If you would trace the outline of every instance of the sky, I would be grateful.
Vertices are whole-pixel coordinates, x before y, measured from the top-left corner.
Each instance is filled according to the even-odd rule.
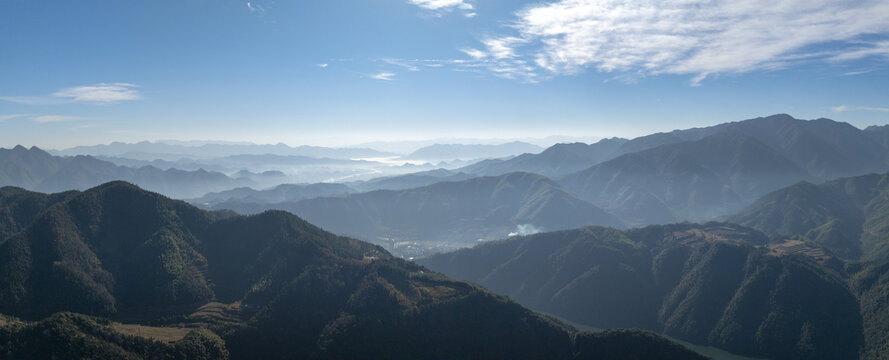
[[[19,144],[54,149],[119,141],[214,140],[337,146],[368,142],[448,138],[509,139],[555,136],[628,137],[783,113],[802,119],[829,118],[859,127],[889,124],[889,1],[759,0],[562,0],[548,1],[484,0],[216,0],[74,1],[0,0],[0,148]]]

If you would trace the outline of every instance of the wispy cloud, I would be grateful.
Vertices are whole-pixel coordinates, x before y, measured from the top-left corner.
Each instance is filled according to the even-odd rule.
[[[409,71],[418,71],[421,69],[417,66],[418,60],[408,60],[394,59],[388,58],[386,59],[381,59],[382,62],[387,64],[396,66],[401,67]]]
[[[330,65],[326,63],[322,63],[320,64],[319,64],[314,65],[320,68],[326,68]]]
[[[855,71],[851,71],[840,74],[843,76],[851,76],[860,75],[872,72],[874,70],[859,70]]]
[[[487,53],[478,49],[472,48],[464,48],[459,51],[463,52],[468,55],[474,59],[480,59],[485,57],[488,56]]]
[[[848,111],[868,111],[885,112],[889,112],[889,108],[885,107],[863,106],[858,106],[850,107],[844,104],[838,106],[834,106],[830,108],[832,112],[836,113],[840,113]]]
[[[64,122],[84,120],[85,118],[77,116],[55,115],[43,115],[41,116],[37,116],[31,117],[31,120],[40,123],[51,123]]]
[[[369,75],[370,78],[378,80],[390,81],[394,80],[395,73],[385,72],[382,72],[378,73]]]
[[[683,74],[692,76],[692,83],[696,84],[713,75],[785,68],[803,61],[845,61],[873,57],[889,57],[889,41],[873,41],[873,35],[889,35],[889,2],[882,0],[864,0],[851,2],[828,0],[644,0],[634,1],[612,0],[562,0],[533,6],[519,12],[509,26],[511,34],[481,39],[482,49],[465,48],[461,50],[474,59],[504,60],[521,60],[533,69],[533,74],[550,76],[575,74],[591,68],[601,72],[624,72],[644,76],[660,74]],[[515,66],[519,72],[526,72],[526,66]]]
[[[51,105],[56,104],[65,103],[66,101],[62,99],[50,97],[28,96],[0,96],[0,100],[10,102],[21,104],[30,105]]]
[[[443,13],[450,12],[456,10],[461,11],[464,16],[470,18],[476,16],[474,6],[465,0],[408,0],[408,2],[412,4],[428,10],[436,12],[439,16]]]
[[[28,116],[27,114],[8,114],[6,115],[0,115],[0,122],[13,119],[20,118]]]
[[[859,59],[865,57],[876,56],[883,57],[889,60],[889,41],[882,41],[878,42],[861,44],[845,51],[837,54],[832,57],[832,60],[837,61],[843,61]],[[889,17],[889,14],[885,15]]]
[[[499,77],[530,83],[538,82],[540,77],[533,66],[523,59],[516,57],[504,52],[496,58],[488,58],[487,53],[478,53],[479,57],[471,59],[378,59],[372,61],[400,67],[410,71],[421,71],[426,68],[433,69],[448,67],[456,71],[480,73],[487,71]],[[463,53],[472,54],[475,49],[463,49]]]
[[[142,99],[140,92],[135,89],[139,86],[128,83],[101,83],[99,84],[73,87],[60,90],[54,93],[50,96],[6,96],[0,97],[0,100],[30,105],[49,105],[76,102],[102,104],[110,104],[122,101]]]
[[[863,106],[856,108],[860,110],[870,111],[885,112],[889,112],[889,108],[885,107],[874,107],[866,106]]]
[[[54,97],[65,99],[69,99],[76,102],[89,102],[107,104],[130,100],[136,100],[141,98],[141,94],[136,90],[137,86],[133,84],[125,83],[102,83],[100,84],[67,88],[53,94]]]

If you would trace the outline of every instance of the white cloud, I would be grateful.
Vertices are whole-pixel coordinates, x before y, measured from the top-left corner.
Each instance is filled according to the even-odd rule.
[[[397,75],[396,74],[387,72],[380,72],[382,73],[372,74],[368,76],[373,79],[380,80],[389,81],[394,80],[393,77]]]
[[[330,65],[326,63],[321,63],[323,64],[316,64],[317,67],[324,68],[326,68]]]
[[[76,116],[54,115],[43,115],[41,116],[35,116],[30,119],[34,121],[40,123],[51,123],[73,121],[84,120],[84,118]]]
[[[53,94],[54,97],[71,100],[77,102],[89,102],[106,104],[129,100],[136,100],[141,98],[141,94],[135,89],[137,85],[126,83],[103,83],[94,85],[81,86],[63,89]]]
[[[465,53],[471,57],[475,59],[480,59],[488,56],[486,52],[473,48],[463,48],[465,49],[460,49],[460,51]]]
[[[483,53],[490,59],[522,59],[539,71],[554,75],[574,74],[592,68],[602,72],[619,71],[644,75],[667,74],[685,74],[693,76],[692,82],[697,83],[712,75],[784,68],[801,61],[845,61],[874,56],[889,57],[889,41],[864,41],[867,35],[889,35],[889,1],[881,0],[839,1],[829,0],[645,0],[563,0],[555,2],[539,4],[519,12],[510,26],[516,34],[482,39],[485,49],[472,52],[461,50],[476,59]],[[830,50],[816,50],[820,45],[830,45]]]
[[[874,71],[872,70],[859,70],[855,71],[851,71],[841,74],[843,76],[852,76],[865,74]]]
[[[874,56],[881,56],[889,59],[889,41],[881,41],[860,46],[854,48],[849,51],[837,54],[831,58],[836,61],[842,61],[853,60],[865,57]]]
[[[2,122],[8,120],[24,117],[29,115],[25,114],[9,114],[7,115],[0,115],[0,122]]]
[[[885,107],[863,106],[858,106],[850,107],[844,104],[845,105],[834,106],[830,108],[832,112],[837,113],[841,113],[847,111],[866,111],[885,112],[889,112],[889,108]]]
[[[488,56],[498,59],[512,58],[516,57],[516,52],[515,47],[526,42],[524,39],[517,37],[502,37],[498,38],[489,38],[481,41],[486,47]]]
[[[49,97],[27,96],[1,96],[0,100],[22,104],[29,105],[50,105],[57,104],[66,102],[61,99]]]
[[[52,105],[76,102],[108,104],[124,101],[141,99],[142,97],[139,91],[135,89],[139,86],[129,83],[102,83],[98,84],[73,87],[60,90],[54,93],[50,96],[0,96],[0,100],[29,105]]]
[[[478,14],[474,12],[474,6],[466,1],[464,0],[408,0],[408,2],[412,4],[428,10],[439,12],[439,13],[452,11],[456,9],[462,11],[464,16],[468,18],[474,17]]]
[[[457,8],[465,10],[472,10],[474,6],[462,0],[409,0],[410,3],[426,9],[433,10],[437,10],[453,8]]]
[[[264,12],[264,8],[260,5],[252,2],[247,2],[246,5],[249,11],[261,13]]]

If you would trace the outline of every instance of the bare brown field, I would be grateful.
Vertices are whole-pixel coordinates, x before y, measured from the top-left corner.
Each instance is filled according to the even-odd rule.
[[[114,329],[121,333],[169,343],[175,342],[182,339],[192,329],[181,327],[161,327],[145,326],[137,324],[133,324],[113,323]]]
[[[800,254],[811,257],[818,262],[822,263],[831,257],[825,253],[823,249],[807,245],[805,242],[797,240],[789,240],[789,239],[782,242],[768,245],[768,248],[776,255],[780,256],[794,254]]]
[[[221,325],[226,326],[241,326],[245,325],[244,312],[244,308],[250,305],[242,305],[240,301],[229,304],[218,302],[210,302],[200,307],[193,313],[188,316],[191,324],[199,326]]]

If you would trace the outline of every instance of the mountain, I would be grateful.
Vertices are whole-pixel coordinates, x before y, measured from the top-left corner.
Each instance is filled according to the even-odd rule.
[[[144,142],[130,143],[115,142],[105,145],[81,146],[55,151],[54,154],[71,156],[78,155],[90,155],[119,157],[150,161],[158,159],[173,161],[183,158],[213,158],[237,155],[258,155],[269,154],[285,156],[295,156],[342,159],[381,157],[394,156],[394,154],[382,152],[365,148],[332,148],[312,146],[305,146],[291,147],[282,143],[271,145],[263,145],[248,143],[203,142]]]
[[[472,174],[450,170],[442,169],[436,169],[395,176],[391,176],[381,177],[359,182],[348,183],[349,186],[357,190],[364,192],[376,190],[400,190],[413,188],[430,185],[439,182],[450,182],[466,180],[477,176]]]
[[[498,158],[518,155],[528,153],[538,153],[544,149],[536,145],[518,141],[513,142],[495,145],[479,144],[435,144],[418,149],[403,158],[407,159],[433,161],[460,159],[464,160],[490,158]]]
[[[247,217],[208,212],[122,182],[112,182],[83,192],[66,195],[66,199],[48,207],[25,229],[0,242],[0,312],[39,322],[30,323],[4,317],[0,323],[0,349],[14,358],[81,357],[155,358],[163,353],[175,358],[192,358],[188,350],[237,359],[301,357],[319,359],[368,358],[456,359],[461,358],[511,359],[519,358],[580,359],[593,357],[693,359],[704,358],[653,334],[633,330],[581,334],[470,283],[455,281],[415,264],[394,257],[378,246],[330,234],[288,213],[273,211]],[[156,326],[165,331],[201,328],[168,346],[119,334],[118,327],[101,317]]]
[[[618,138],[602,139],[596,143],[588,145],[583,143],[557,144],[537,154],[523,154],[510,159],[493,159],[484,161],[458,169],[457,171],[488,176],[497,176],[512,172],[528,172],[540,174],[550,177],[557,177],[578,171],[612,158],[620,154],[620,148],[627,140]]]
[[[758,140],[741,132],[728,129],[698,140],[674,143],[623,155],[560,179],[561,183],[581,197],[615,214],[626,222],[639,225],[690,220],[704,220],[728,214],[746,205],[750,199],[809,177],[807,172]]]
[[[355,191],[344,184],[330,183],[317,183],[315,184],[283,184],[267,190],[256,190],[247,187],[243,187],[219,192],[209,193],[199,198],[188,200],[190,203],[207,207],[212,207],[220,203],[227,202],[268,203],[276,203],[290,201],[296,201],[304,199],[323,196],[340,195],[347,194]]]
[[[818,185],[802,182],[767,194],[742,211],[729,217],[731,221],[753,227],[773,236],[798,236],[822,246],[847,259],[856,260],[860,257],[864,260],[889,259],[889,184],[889,172],[839,179]]]
[[[865,129],[865,133],[875,142],[879,144],[886,148],[889,148],[889,125],[884,125],[882,126],[870,126]]]
[[[621,222],[611,215],[573,195],[551,180],[539,175],[526,173],[513,173],[496,177],[482,177],[456,182],[442,182],[418,188],[397,191],[383,190],[333,197],[321,197],[292,202],[270,204],[238,202],[217,204],[214,209],[231,209],[241,213],[255,213],[270,209],[280,209],[292,212],[330,231],[384,244],[400,255],[413,256],[429,252],[468,246],[480,240],[500,239],[514,232],[532,231],[536,229],[557,230],[593,224],[621,227]]]
[[[632,139],[622,146],[622,152],[629,153],[669,144],[699,140],[722,131],[734,131],[743,133],[761,142],[805,170],[816,179],[827,180],[845,176],[859,175],[871,172],[885,172],[889,166],[889,148],[886,143],[875,140],[875,133],[881,132],[876,128],[869,130],[860,130],[849,124],[828,119],[804,120],[796,119],[786,114],[777,114],[771,116],[721,124],[709,127],[678,130],[667,133],[659,133]]]
[[[857,359],[864,342],[863,316],[855,294],[847,284],[842,264],[835,260],[783,252],[764,235],[751,229],[729,224],[711,223],[703,225],[684,224],[649,227],[624,231],[598,227],[538,234],[482,244],[472,248],[418,260],[420,264],[450,276],[475,282],[533,309],[562,317],[574,322],[599,327],[640,327],[698,344],[706,344],[747,356],[781,359]],[[879,346],[884,339],[871,340]]]
[[[24,189],[13,187],[0,187],[0,239],[4,239],[22,230],[31,223],[46,209],[59,202],[63,201],[77,193],[73,191],[54,194],[46,194],[28,191]]]
[[[776,238],[795,238],[799,243],[824,247],[849,261],[847,268],[852,275],[850,281],[859,298],[864,325],[865,347],[862,352],[862,359],[889,359],[889,345],[885,340],[889,335],[889,254],[889,174],[869,174],[855,177],[843,178],[817,185],[803,182],[775,191],[762,197],[746,209],[729,217],[729,220],[757,228]]]
[[[723,127],[743,132],[758,139],[819,179],[828,180],[840,177],[865,174],[871,172],[885,172],[889,167],[889,148],[871,139],[867,131],[858,129],[848,123],[838,122],[829,119],[803,120],[796,119],[784,114],[733,123],[724,124]]]
[[[0,149],[0,186],[10,185],[43,192],[55,192],[74,189],[84,189],[114,180],[123,180],[130,181],[155,191],[161,192],[170,196],[187,198],[199,196],[209,191],[217,191],[251,184],[250,180],[237,180],[220,173],[206,171],[202,169],[191,171],[172,169],[163,170],[150,166],[135,168],[120,166],[88,156],[62,157],[54,156],[36,147],[26,149],[20,145],[12,149]]]

